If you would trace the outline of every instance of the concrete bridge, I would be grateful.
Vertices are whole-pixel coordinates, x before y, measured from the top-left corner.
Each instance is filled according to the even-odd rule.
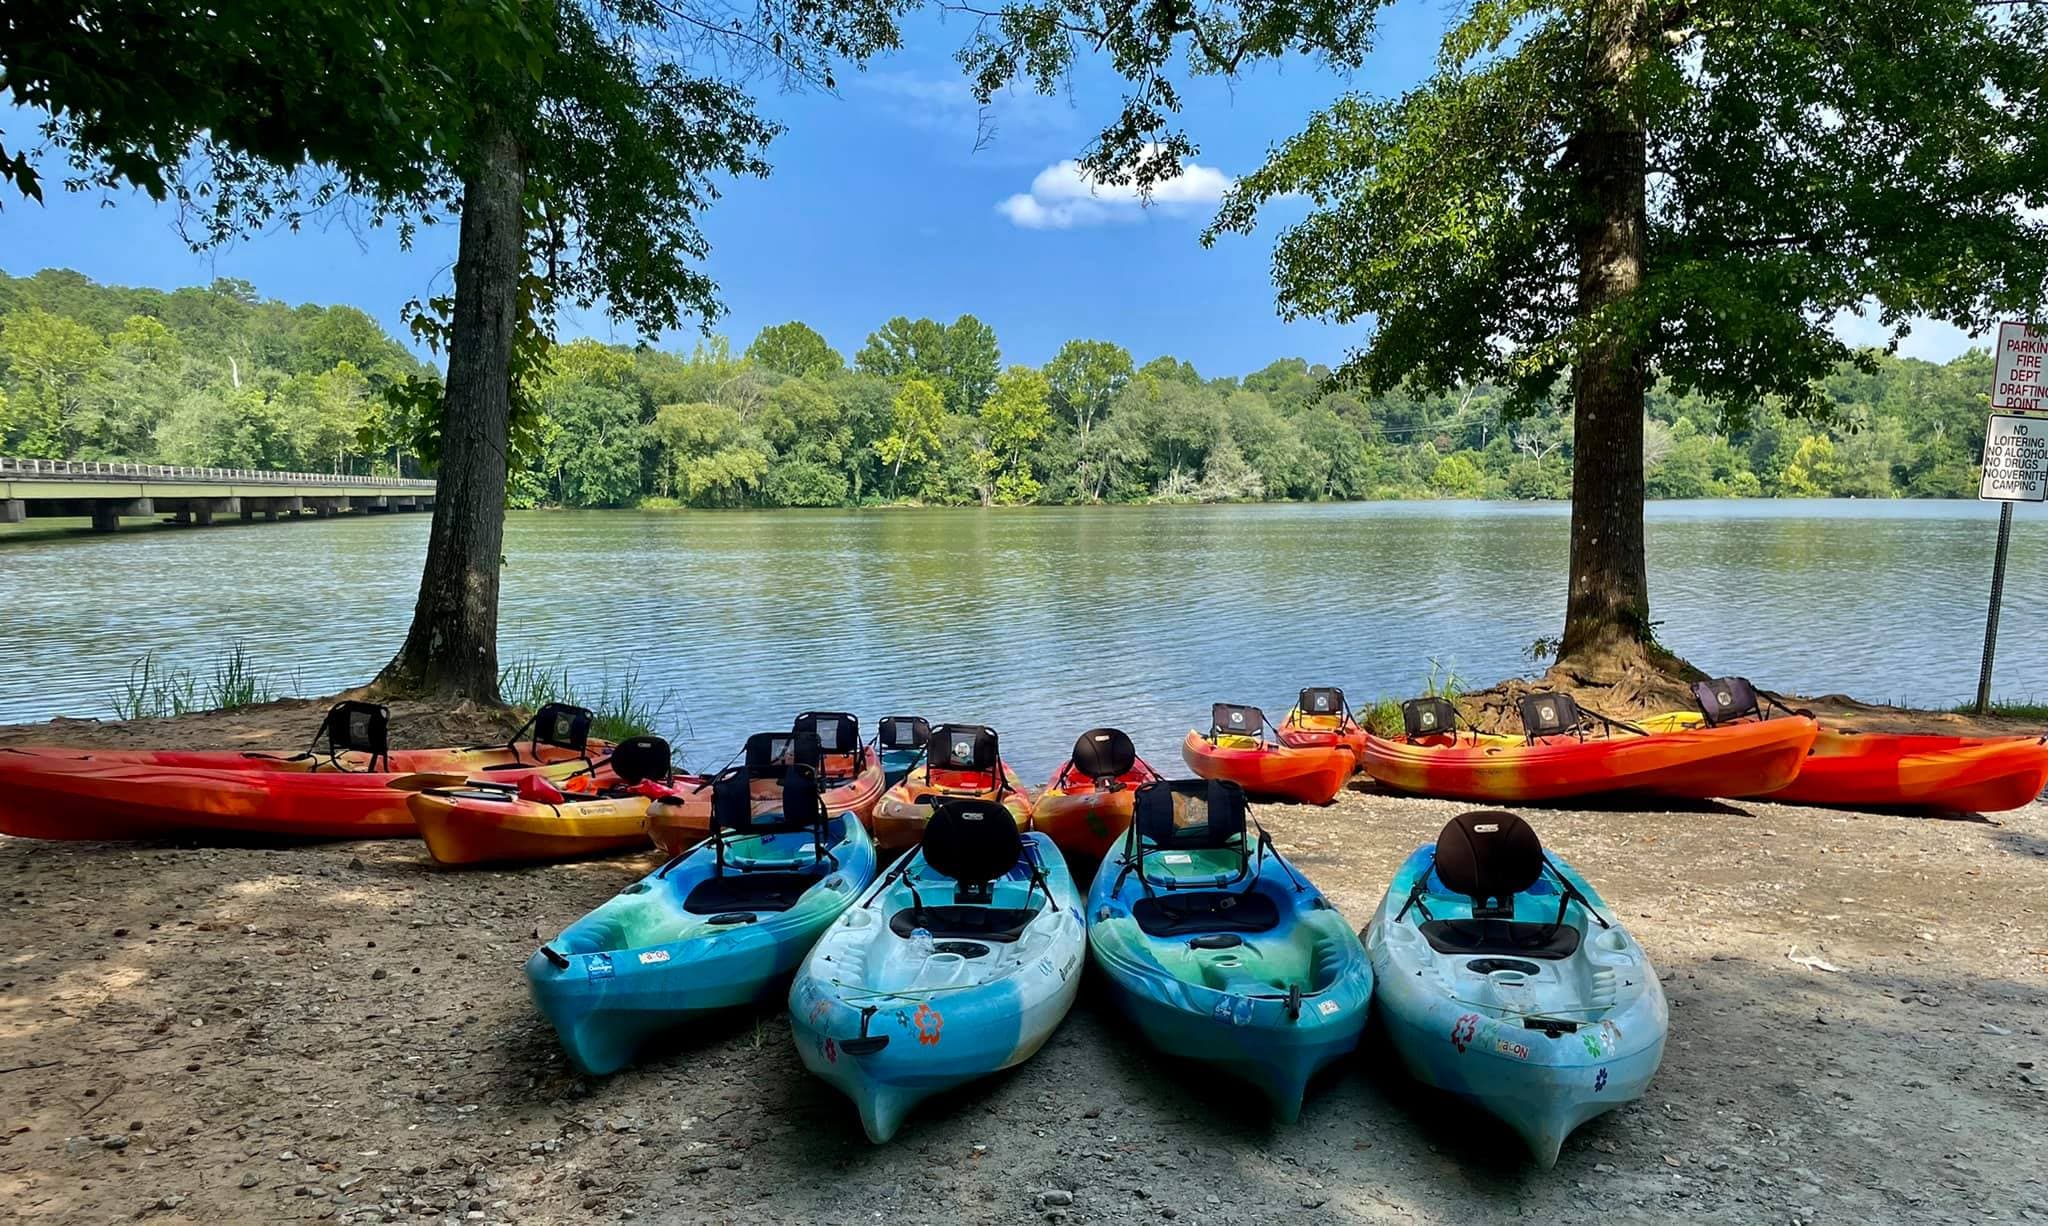
[[[94,531],[115,532],[121,518],[167,515],[179,523],[212,524],[216,516],[238,514],[243,521],[309,514],[322,518],[357,511],[375,513],[432,508],[436,482],[417,478],[357,476],[106,462],[0,458],[0,523],[15,523],[31,517],[90,517]]]

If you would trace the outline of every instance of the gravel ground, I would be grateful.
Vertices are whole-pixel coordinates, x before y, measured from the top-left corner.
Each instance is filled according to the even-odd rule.
[[[924,1105],[890,1146],[868,1145],[849,1103],[801,1070],[780,1012],[770,1009],[676,1041],[627,1072],[593,1083],[570,1073],[526,995],[520,967],[534,946],[652,865],[652,856],[518,870],[446,872],[408,841],[256,849],[0,841],[0,1215],[37,1220],[857,1221],[1022,1220],[1224,1222],[1280,1214],[1316,1221],[1671,1220],[1740,1222],[2048,1220],[2048,805],[1984,823],[1744,805],[1666,812],[1524,809],[1551,849],[1584,870],[1656,960],[1673,1008],[1670,1047],[1648,1098],[1577,1132],[1554,1171],[1535,1170],[1510,1134],[1410,1084],[1376,1042],[1314,1090],[1298,1126],[1271,1125],[1238,1093],[1218,1092],[1120,1027],[1092,987],[1046,1049],[1019,1070]],[[1462,807],[1352,790],[1327,809],[1264,806],[1256,814],[1349,917],[1364,922],[1400,859]]]

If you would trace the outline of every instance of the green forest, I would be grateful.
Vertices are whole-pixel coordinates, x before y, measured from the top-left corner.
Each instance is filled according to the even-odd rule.
[[[1448,396],[1367,396],[1328,388],[1325,368],[1286,358],[1244,376],[1203,374],[1197,361],[1166,356],[1140,364],[1114,341],[1073,339],[1041,367],[1005,363],[994,329],[969,315],[947,323],[898,316],[881,324],[849,358],[799,321],[766,328],[741,351],[714,337],[687,353],[577,341],[560,347],[526,398],[538,418],[519,456],[510,499],[518,506],[830,507],[911,501],[936,505],[1442,498],[1567,498],[1571,484],[1571,414],[1563,398],[1533,416],[1503,419],[1500,394],[1481,384]],[[418,434],[382,392],[430,369],[355,307],[286,306],[233,279],[170,292],[99,285],[66,269],[0,277],[0,454],[359,473],[422,471],[407,442]],[[1744,417],[1704,399],[1651,392],[1645,449],[1650,497],[1973,497],[1991,359],[1975,350],[1945,365],[1879,355],[1874,372],[1844,368],[1823,381],[1825,418],[1790,418],[1771,406]]]

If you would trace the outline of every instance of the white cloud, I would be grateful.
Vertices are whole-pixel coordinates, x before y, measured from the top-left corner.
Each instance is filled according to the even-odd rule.
[[[1972,347],[1990,348],[1993,332],[1973,335],[1949,323],[1925,317],[1915,317],[1907,321],[1909,331],[1899,344],[1898,355],[1943,364]],[[1883,348],[1891,340],[1891,331],[1879,320],[1876,302],[1869,302],[1861,313],[1846,310],[1837,313],[1829,325],[1838,338],[1855,347]]]
[[[1179,173],[1154,185],[1147,197],[1130,184],[1099,184],[1093,180],[1076,160],[1066,159],[1047,167],[1034,178],[1028,193],[1013,194],[995,207],[1015,225],[1031,229],[1063,229],[1139,220],[1149,208],[1175,217],[1217,204],[1234,182],[1221,170],[1193,163],[1184,164]]]

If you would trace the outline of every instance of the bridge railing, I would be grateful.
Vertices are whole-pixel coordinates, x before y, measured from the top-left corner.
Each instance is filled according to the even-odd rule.
[[[0,458],[0,475],[41,479],[82,480],[121,478],[143,481],[209,481],[288,486],[350,486],[390,489],[434,490],[436,483],[433,479],[288,472],[227,468],[148,464],[112,461],[84,461]]]

